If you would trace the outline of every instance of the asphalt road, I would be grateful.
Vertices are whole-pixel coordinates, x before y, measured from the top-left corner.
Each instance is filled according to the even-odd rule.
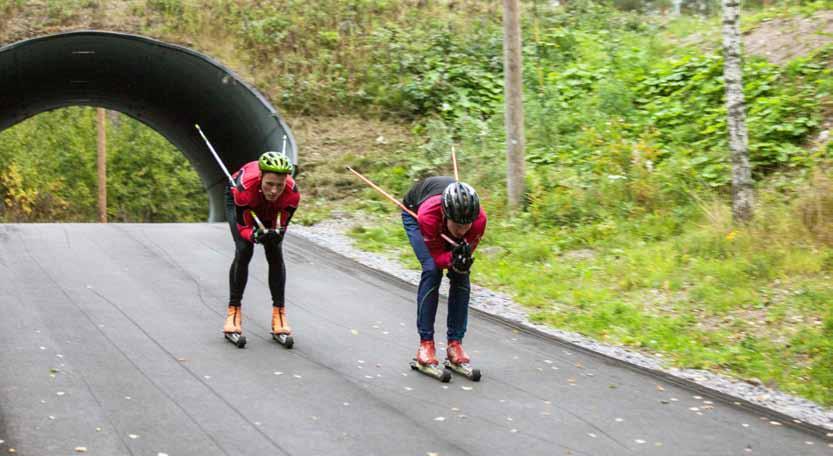
[[[228,270],[234,247],[226,224],[99,225],[95,224],[0,225],[0,455],[15,447],[17,455],[70,455],[83,446],[89,455],[626,455],[833,455],[833,448],[816,437],[606,361],[472,314],[465,346],[485,375],[479,384],[457,376],[447,385],[408,369],[418,342],[415,327],[415,289],[290,235],[284,245],[288,269],[287,312],[296,335],[296,347],[288,351],[269,338],[270,305],[265,258],[258,246],[244,300],[244,331],[250,341],[242,351],[224,340],[221,333],[228,293]],[[436,333],[445,334],[445,316],[441,306]]]

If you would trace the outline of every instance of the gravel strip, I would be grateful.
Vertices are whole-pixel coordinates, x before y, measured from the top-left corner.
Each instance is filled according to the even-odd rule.
[[[504,318],[516,323],[556,337],[576,345],[634,365],[663,372],[720,392],[767,408],[803,422],[833,430],[833,412],[811,401],[762,386],[727,378],[704,370],[668,368],[660,356],[639,353],[622,347],[605,344],[581,335],[556,329],[530,321],[526,310],[507,296],[473,284],[470,306],[486,313]],[[360,250],[353,245],[353,241],[345,234],[355,223],[348,219],[331,219],[312,226],[293,225],[291,232],[317,244],[339,253],[364,265],[402,279],[415,285],[419,283],[420,273],[406,268],[395,259],[378,254]],[[441,293],[447,293],[448,281],[443,281]]]

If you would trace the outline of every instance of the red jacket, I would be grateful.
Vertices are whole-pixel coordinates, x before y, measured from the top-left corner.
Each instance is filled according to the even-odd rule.
[[[242,192],[232,187],[232,193],[237,210],[237,229],[241,236],[251,242],[255,222],[249,210],[253,210],[266,228],[275,230],[278,226],[278,219],[280,215],[280,227],[286,229],[292,215],[297,208],[300,200],[300,194],[294,180],[291,176],[287,177],[284,190],[274,202],[270,202],[265,199],[261,190],[261,173],[257,161],[253,161],[246,164],[237,172],[232,177],[243,186]]]
[[[453,238],[447,228],[441,205],[442,195],[435,195],[425,200],[418,208],[418,223],[423,237],[437,268],[444,269],[449,268],[452,260],[451,245],[442,238],[441,233]],[[485,213],[481,206],[480,213],[473,223],[470,229],[463,238],[471,245],[473,252],[484,234],[487,220]]]

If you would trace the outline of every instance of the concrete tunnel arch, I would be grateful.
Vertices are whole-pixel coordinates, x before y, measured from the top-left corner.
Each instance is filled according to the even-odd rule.
[[[149,126],[164,136],[185,155],[200,177],[209,198],[209,221],[216,222],[225,220],[223,192],[227,179],[193,126],[198,123],[229,170],[233,172],[245,163],[255,159],[266,150],[281,150],[286,135],[286,152],[297,165],[297,144],[287,125],[265,97],[226,67],[205,55],[184,47],[133,34],[86,30],[47,35],[17,42],[0,48],[0,131],[42,112],[73,105],[102,107],[123,113]]]

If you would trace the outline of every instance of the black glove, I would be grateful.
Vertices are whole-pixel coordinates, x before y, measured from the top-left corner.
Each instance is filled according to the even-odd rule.
[[[283,236],[279,235],[277,231],[268,229],[262,229],[258,227],[255,227],[253,232],[252,239],[255,244],[279,243],[282,240]]]
[[[252,240],[254,244],[262,243],[265,237],[269,230],[263,230],[258,227],[254,227],[252,234]]]
[[[264,233],[259,240],[260,243],[265,244],[277,245],[282,239],[282,235],[278,235],[278,231],[269,229],[264,232]]]
[[[465,240],[452,249],[452,270],[459,273],[467,273],[469,272],[474,260],[471,255],[471,246]]]
[[[278,244],[281,244],[285,236],[286,230],[288,228],[284,227],[280,227],[277,231],[278,236],[277,241]]]

